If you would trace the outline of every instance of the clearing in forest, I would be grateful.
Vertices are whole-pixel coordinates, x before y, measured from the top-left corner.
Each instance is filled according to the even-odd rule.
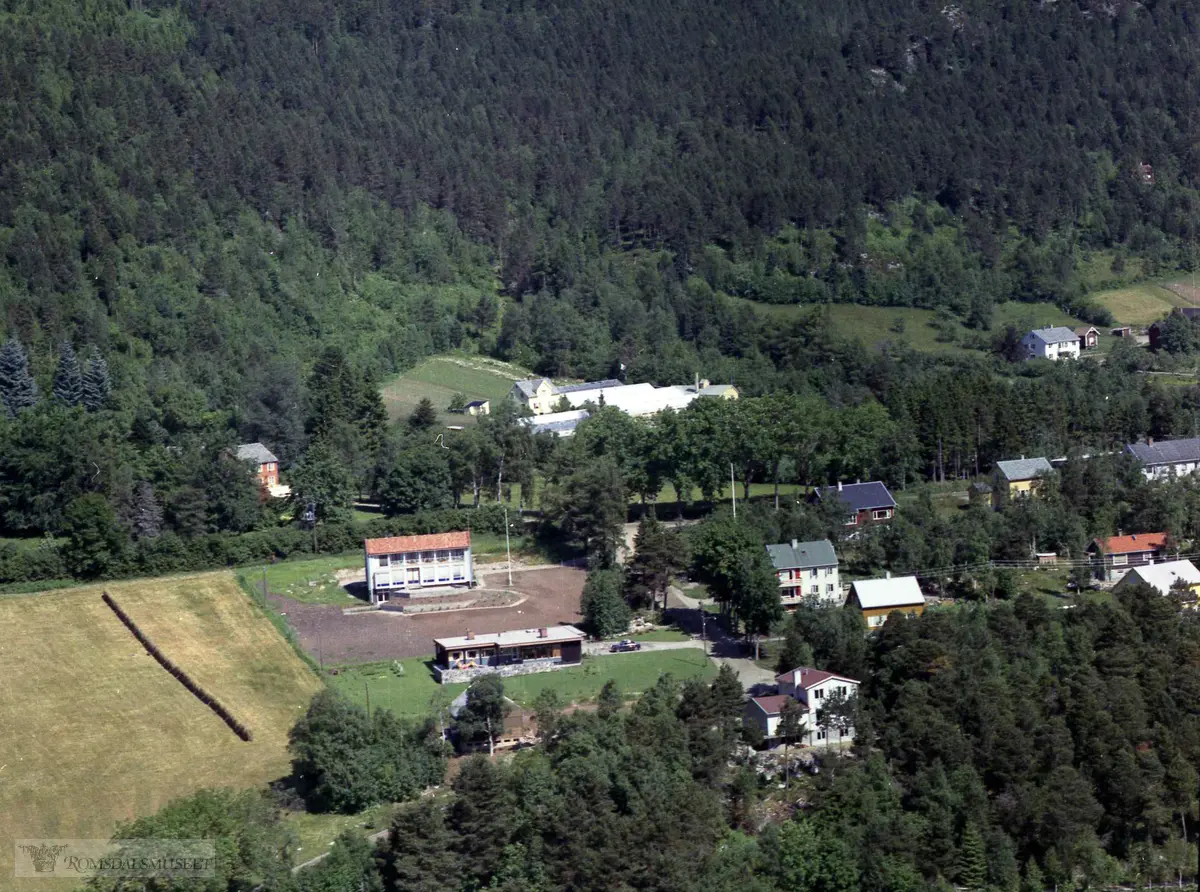
[[[444,424],[470,424],[474,419],[470,416],[449,413],[447,409],[453,396],[459,392],[469,400],[491,400],[494,406],[507,395],[515,380],[531,376],[528,371],[517,366],[480,356],[464,355],[447,355],[430,358],[383,385],[382,396],[390,418],[395,421],[407,417],[422,398],[430,398]]]
[[[168,801],[208,786],[254,787],[288,774],[287,733],[322,684],[227,571],[77,588],[36,595],[0,598],[0,782],[0,813],[11,838],[108,838],[119,821],[154,812]],[[251,730],[254,740],[244,743],[207,707],[156,662],[100,598],[106,589],[161,651]],[[0,886],[12,881],[13,846],[0,846]],[[70,881],[15,880],[16,888],[48,890],[71,887]]]
[[[1133,326],[1146,326],[1160,319],[1176,306],[1200,306],[1200,295],[1192,287],[1191,282],[1182,282],[1161,284],[1145,283],[1092,294],[1094,300],[1108,309],[1118,323]]]

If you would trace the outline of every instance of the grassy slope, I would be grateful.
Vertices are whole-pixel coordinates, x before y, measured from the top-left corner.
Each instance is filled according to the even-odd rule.
[[[581,667],[509,679],[504,682],[506,695],[519,704],[529,706],[540,692],[548,688],[556,689],[565,702],[580,702],[594,699],[607,681],[613,678],[627,697],[648,690],[662,674],[671,673],[678,679],[715,677],[717,668],[699,648],[585,658]],[[356,702],[365,705],[368,691],[372,708],[388,708],[398,715],[414,718],[429,714],[431,697],[440,690],[451,699],[467,687],[463,684],[439,686],[428,669],[428,657],[403,660],[404,673],[401,677],[393,671],[391,663],[374,663],[343,669],[329,679],[330,686],[341,691]]]
[[[244,743],[149,656],[100,598],[100,587],[0,600],[0,765],[5,766],[0,791],[0,814],[14,837],[108,837],[119,821],[155,811],[171,799],[207,786],[255,787],[288,773],[287,732],[321,684],[245,595],[229,572],[110,584],[105,587],[161,649],[253,731],[254,741]],[[11,877],[13,849],[0,846],[0,876]],[[44,882],[27,881],[27,888],[54,889]]]
[[[429,398],[438,410],[444,424],[469,424],[472,417],[448,413],[446,409],[455,393],[463,393],[468,400],[479,399],[498,401],[507,395],[514,381],[529,375],[528,371],[516,366],[479,356],[447,356],[431,358],[386,383],[381,392],[390,417],[394,420],[406,417],[422,398]]]
[[[1115,319],[1120,323],[1137,326],[1145,326],[1160,319],[1174,307],[1196,305],[1167,287],[1171,282],[1161,283],[1144,283],[1096,293],[1091,297],[1112,312]],[[1177,284],[1190,286],[1190,279]]]
[[[875,346],[885,342],[902,343],[922,352],[946,354],[965,354],[971,352],[962,342],[974,333],[960,325],[954,325],[955,341],[938,341],[938,330],[933,325],[936,315],[935,311],[911,308],[866,306],[854,304],[828,304],[827,308],[833,328],[843,336],[857,340],[867,346]],[[996,305],[993,317],[993,332],[1010,323],[1029,328],[1051,325],[1060,325],[1074,328],[1082,323],[1052,304],[1008,302]],[[787,318],[812,310],[813,306],[754,304],[759,310],[777,318]],[[1101,351],[1110,346],[1112,338],[1105,332],[1101,332]],[[903,322],[903,332],[892,331],[898,320]]]

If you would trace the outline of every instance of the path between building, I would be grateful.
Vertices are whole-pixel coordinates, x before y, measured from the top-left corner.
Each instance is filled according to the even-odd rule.
[[[697,638],[684,641],[650,642],[641,642],[641,652],[701,648],[705,643]],[[584,654],[599,656],[606,655],[617,656],[638,651],[619,652],[615,653],[611,651],[612,641],[600,641],[598,642],[585,642],[583,649]]]
[[[694,598],[687,595],[679,588],[673,585],[668,588],[668,611],[682,629],[693,634],[702,632],[710,643],[709,654],[717,665],[728,665],[737,675],[744,689],[753,694],[762,693],[766,687],[774,688],[774,672],[757,665],[751,657],[744,653],[744,642],[739,638],[728,634],[714,615],[711,619],[702,614],[703,605],[712,604],[711,600]]]

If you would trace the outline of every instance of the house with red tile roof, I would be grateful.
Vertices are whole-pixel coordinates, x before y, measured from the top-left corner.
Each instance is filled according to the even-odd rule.
[[[474,583],[470,531],[456,531],[447,533],[376,538],[364,540],[364,556],[368,591],[373,604],[386,602],[395,595],[408,596],[417,588],[470,586]]]
[[[1115,582],[1131,568],[1161,561],[1167,558],[1167,534],[1163,532],[1153,532],[1094,539],[1087,550],[1091,560],[1095,578]]]

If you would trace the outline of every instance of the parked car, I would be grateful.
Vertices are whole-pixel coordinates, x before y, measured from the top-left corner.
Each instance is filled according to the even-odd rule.
[[[630,639],[624,639],[611,645],[610,652],[617,653],[623,652],[640,651],[642,647],[641,643]]]

